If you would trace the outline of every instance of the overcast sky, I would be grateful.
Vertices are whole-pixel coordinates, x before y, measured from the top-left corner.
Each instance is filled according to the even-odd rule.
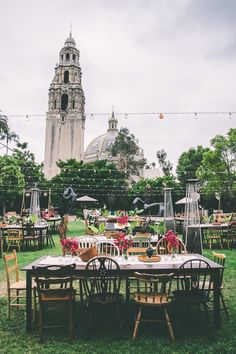
[[[54,69],[59,57],[59,52],[69,34],[70,25],[72,21],[72,34],[80,51],[80,64],[83,72],[82,83],[86,100],[86,113],[85,148],[92,139],[106,131],[108,116],[100,116],[90,119],[89,113],[102,113],[111,112],[113,104],[116,112],[179,112],[212,111],[236,112],[236,0],[66,0],[9,0],[1,3],[0,39],[1,50],[0,61],[0,107],[3,115],[24,115],[24,117],[9,117],[11,129],[20,135],[22,141],[27,141],[38,162],[44,161],[45,115],[47,110],[49,86],[54,75]],[[164,148],[169,158],[175,165],[181,153],[200,144],[206,147],[216,134],[226,134],[229,129],[236,127],[236,114],[230,115],[202,115],[195,119],[193,115],[166,115],[162,121],[156,115],[132,115],[128,114],[128,118],[118,115],[119,127],[126,126],[136,136],[149,162],[156,161],[156,151]],[[42,115],[37,117],[30,117],[31,114]]]

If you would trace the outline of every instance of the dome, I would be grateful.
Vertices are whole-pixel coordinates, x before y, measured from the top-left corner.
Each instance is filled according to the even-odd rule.
[[[109,131],[104,134],[99,136],[92,141],[88,146],[85,152],[85,155],[84,162],[87,163],[93,162],[99,159],[103,160],[104,159],[108,159],[108,157],[110,161],[109,154],[109,150],[112,145],[115,141],[116,138],[118,134],[118,133],[117,129],[113,131]]]
[[[109,152],[110,148],[115,141],[116,138],[118,134],[117,123],[118,123],[115,117],[114,113],[114,109],[113,109],[111,117],[108,121],[108,129],[106,133],[95,138],[88,146],[85,152],[84,162],[89,163],[93,162],[97,160],[103,160],[107,159],[110,161],[115,159],[109,156]]]

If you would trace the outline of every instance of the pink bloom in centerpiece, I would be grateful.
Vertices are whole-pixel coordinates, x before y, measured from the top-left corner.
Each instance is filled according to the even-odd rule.
[[[132,246],[133,242],[131,239],[126,236],[127,235],[123,233],[122,232],[118,238],[114,240],[115,245],[118,246],[119,250],[124,251],[122,250],[126,250]]]
[[[73,255],[76,255],[79,249],[78,245],[78,241],[72,238],[70,239],[61,239],[61,244],[64,252],[65,251],[69,252]]]
[[[117,221],[118,223],[123,225],[127,224],[129,220],[129,216],[127,215],[123,216],[117,217]]]
[[[179,241],[177,235],[171,230],[169,230],[165,235],[165,239],[167,240],[168,244],[168,248],[173,251],[174,250],[176,250],[179,246]]]

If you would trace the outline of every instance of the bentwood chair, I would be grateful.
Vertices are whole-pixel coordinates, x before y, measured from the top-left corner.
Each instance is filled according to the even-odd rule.
[[[209,300],[209,296],[211,288],[212,279],[211,268],[209,264],[206,261],[197,259],[186,260],[179,268],[176,276],[177,282],[177,289],[173,293],[175,301],[176,309],[177,311],[180,306],[182,312],[184,309],[189,311],[189,307],[192,306],[196,307],[196,315],[198,315],[200,310],[201,304],[205,311],[205,313],[208,319],[208,310],[207,303]]]
[[[95,245],[98,241],[99,240],[95,237],[91,236],[82,236],[77,238],[78,244],[79,249],[86,249],[91,247]]]
[[[157,242],[156,249],[157,254],[162,255],[166,255],[171,253],[171,250],[168,244],[167,238],[163,237]],[[187,253],[186,247],[184,243],[181,239],[177,238],[179,242],[177,249],[177,253],[180,254]]]
[[[33,273],[37,287],[37,291],[39,300],[39,307],[40,315],[39,332],[40,340],[43,341],[43,335],[45,329],[54,328],[60,328],[69,327],[69,337],[71,341],[75,322],[75,300],[76,292],[73,286],[73,282],[74,278],[73,273],[76,265],[74,264],[62,266],[54,265],[39,267],[33,267]],[[56,306],[60,309],[62,305],[68,308],[68,323],[56,324],[45,324],[45,313],[47,308],[55,307]]]
[[[5,265],[7,284],[7,299],[8,315],[8,319],[12,318],[11,317],[11,308],[14,307],[18,309],[26,306],[25,302],[26,298],[26,280],[19,280],[19,271],[16,251],[14,249],[12,253],[3,255]],[[32,285],[33,295],[33,317],[35,320],[36,302],[36,285],[33,281]],[[20,300],[24,300],[23,302]]]
[[[23,239],[22,230],[20,229],[11,229],[7,230],[6,238],[7,252],[9,251],[9,248],[18,248],[19,253],[20,252],[22,244],[23,244]]]
[[[94,318],[95,311],[99,309],[103,310],[102,315],[102,319],[106,313],[113,313],[113,311],[108,311],[108,307],[115,307],[115,313],[113,318],[116,322],[118,320],[120,327],[121,325],[120,308],[120,304],[124,297],[119,293],[120,289],[121,279],[120,269],[118,264],[113,258],[104,256],[92,258],[87,264],[85,270],[84,284],[86,296],[88,304],[89,314],[89,322],[90,326],[92,325]]]
[[[137,291],[134,301],[139,307],[139,309],[136,317],[134,330],[133,335],[133,340],[136,339],[140,323],[141,322],[166,322],[171,339],[174,340],[174,334],[170,318],[168,312],[168,308],[171,302],[170,295],[171,286],[171,282],[173,278],[174,273],[160,275],[141,273],[135,272],[134,275],[138,280],[145,283],[145,288],[141,291]],[[165,318],[165,321],[158,319],[150,319],[146,317],[142,317],[145,308],[149,307],[153,308],[156,307],[163,310]]]

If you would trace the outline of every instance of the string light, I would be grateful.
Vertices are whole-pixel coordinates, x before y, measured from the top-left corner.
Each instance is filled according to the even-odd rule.
[[[153,116],[154,115],[158,115],[161,120],[167,115],[177,116],[182,115],[192,116],[199,115],[207,115],[211,116],[220,115],[224,115],[227,117],[231,116],[236,114],[236,111],[171,111],[167,112],[116,112],[116,116],[122,116],[126,119],[130,116],[134,115],[135,116],[149,115]],[[46,117],[46,114],[8,114],[4,116],[11,118],[12,117],[24,117],[28,119],[30,117]],[[90,119],[94,119],[95,116],[110,116],[110,112],[98,113],[94,112],[92,113],[86,113],[85,117],[86,116],[90,116]],[[163,118],[160,118],[161,115]]]

